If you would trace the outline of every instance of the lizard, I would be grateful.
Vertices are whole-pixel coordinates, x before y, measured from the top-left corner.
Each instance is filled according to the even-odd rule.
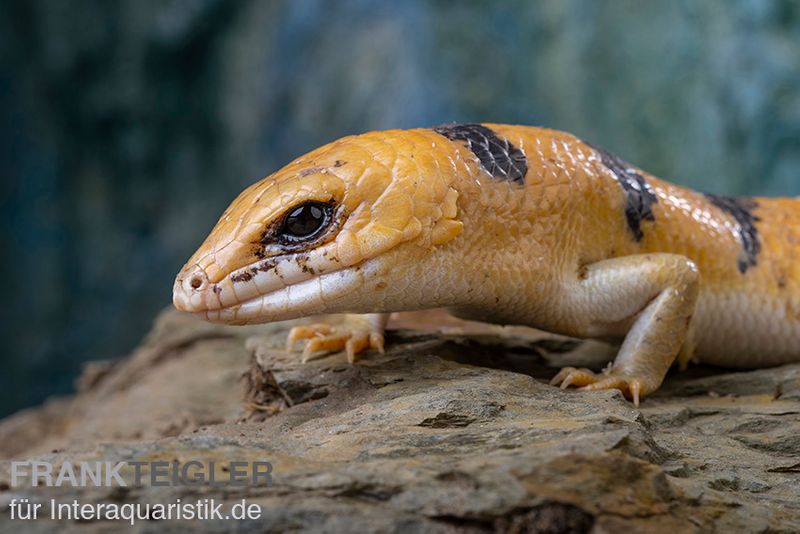
[[[225,211],[212,231],[175,278],[173,305],[209,321],[232,324],[271,322],[324,313],[347,313],[344,326],[314,325],[293,328],[286,345],[306,339],[303,361],[322,351],[346,351],[351,363],[370,349],[383,350],[385,328],[390,312],[446,307],[455,317],[501,324],[525,325],[572,337],[621,341],[616,358],[601,372],[565,366],[550,383],[589,390],[618,389],[638,406],[640,399],[658,389],[672,364],[700,361],[736,369],[800,362],[800,198],[731,197],[705,194],[658,179],[609,152],[567,133],[538,127],[454,123],[432,128],[378,131],[344,137],[300,157],[243,191]]]

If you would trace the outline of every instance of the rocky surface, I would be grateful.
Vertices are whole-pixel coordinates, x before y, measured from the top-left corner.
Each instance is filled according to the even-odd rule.
[[[522,328],[502,328],[444,320],[436,313],[408,315],[395,322],[385,355],[372,355],[353,367],[338,353],[302,365],[282,348],[290,323],[241,328],[220,327],[170,312],[163,315],[141,347],[127,359],[88,366],[76,394],[15,415],[0,423],[1,457],[50,461],[123,460],[269,460],[274,466],[272,486],[248,487],[11,488],[8,461],[0,465],[0,529],[46,530],[57,525],[47,520],[24,522],[10,520],[7,505],[15,498],[59,501],[149,503],[210,497],[229,504],[245,499],[262,507],[262,518],[251,521],[139,522],[137,530],[198,530],[370,532],[418,531],[436,532],[800,532],[800,365],[746,372],[730,372],[699,367],[669,376],[664,387],[637,410],[616,392],[587,393],[564,391],[545,385],[561,363],[601,366],[611,349],[599,344],[564,340]],[[112,530],[120,525],[108,521],[68,522],[72,530]]]

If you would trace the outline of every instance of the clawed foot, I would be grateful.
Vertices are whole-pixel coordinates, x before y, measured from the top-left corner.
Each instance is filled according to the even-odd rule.
[[[619,389],[627,398],[632,400],[635,406],[639,407],[640,396],[646,394],[642,387],[642,381],[611,369],[606,370],[599,374],[585,368],[564,367],[551,381],[550,385],[560,385],[561,389],[565,389],[570,386],[575,386],[582,390]]]
[[[384,335],[379,332],[349,327],[345,325],[339,326],[332,326],[325,324],[314,324],[309,326],[298,326],[291,329],[287,339],[287,352],[291,352],[294,343],[298,340],[304,339],[308,340],[302,353],[302,362],[305,363],[311,359],[314,354],[322,351],[331,352],[345,350],[349,363],[354,363],[362,353],[370,349],[374,349],[384,353]]]

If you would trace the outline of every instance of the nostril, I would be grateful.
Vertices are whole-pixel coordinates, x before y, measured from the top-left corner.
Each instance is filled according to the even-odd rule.
[[[203,284],[203,279],[200,277],[196,275],[191,278],[190,282],[190,286],[195,290],[200,289]]]

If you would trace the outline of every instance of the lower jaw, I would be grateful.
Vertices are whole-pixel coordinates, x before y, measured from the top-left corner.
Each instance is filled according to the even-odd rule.
[[[211,323],[235,326],[262,324],[294,319],[323,312],[298,312],[295,314],[291,314],[271,316],[241,316],[236,314],[234,309],[224,309],[207,312],[197,312],[192,314],[203,320]]]
[[[316,277],[226,308],[197,312],[193,315],[213,323],[236,325],[255,324],[294,319],[310,315],[340,311],[333,308],[334,303],[344,295],[358,288],[363,275],[361,269],[351,267],[320,275]]]

